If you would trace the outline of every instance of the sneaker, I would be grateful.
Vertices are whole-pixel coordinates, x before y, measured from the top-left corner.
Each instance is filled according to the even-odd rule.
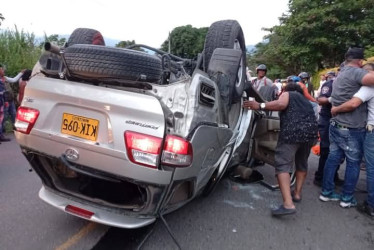
[[[10,139],[5,137],[3,134],[1,135],[0,136],[0,142],[5,142],[10,141]]]
[[[373,219],[374,219],[374,208],[370,206],[369,206],[367,202],[363,202],[365,203],[359,205],[358,207],[357,205],[357,210],[361,213],[370,217]]]
[[[346,208],[353,207],[357,206],[357,200],[352,196],[347,196],[343,197],[343,195],[341,198],[340,205],[342,208]]]
[[[330,192],[322,191],[319,197],[320,200],[325,202],[328,201],[339,201],[341,197],[340,194],[336,193],[333,191]]]

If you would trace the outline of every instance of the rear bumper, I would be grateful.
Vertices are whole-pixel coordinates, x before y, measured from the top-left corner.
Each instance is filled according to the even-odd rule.
[[[24,154],[34,170],[38,175],[42,181],[43,185],[39,193],[39,197],[47,203],[65,212],[84,219],[107,225],[123,228],[136,228],[145,226],[155,221],[159,213],[168,213],[180,207],[193,198],[195,181],[194,179],[176,181],[172,181],[166,185],[150,183],[112,174],[78,164],[74,164],[75,170],[68,167],[61,159],[40,153],[21,147]],[[82,216],[78,213],[71,212],[66,210],[68,205],[86,210],[94,214],[90,217]]]
[[[90,211],[94,213],[91,218],[87,218],[80,216],[76,214],[71,214],[94,222],[95,222],[111,226],[130,229],[143,227],[152,223],[157,219],[154,217],[133,217],[126,215],[109,211],[106,209],[97,207],[89,206],[74,200],[55,193],[50,191],[43,186],[39,192],[39,196],[42,200],[51,205],[65,212],[66,206],[70,205],[74,206]]]

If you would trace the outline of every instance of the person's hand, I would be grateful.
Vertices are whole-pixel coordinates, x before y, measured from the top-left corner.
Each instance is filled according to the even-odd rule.
[[[255,110],[259,110],[260,106],[260,104],[258,102],[254,101],[249,101],[247,100],[243,102],[243,107],[249,109]]]
[[[337,109],[338,108],[333,106],[331,109],[331,112],[332,116],[336,116],[338,114]]]
[[[9,106],[9,102],[5,102],[4,105],[5,108],[8,108]]]

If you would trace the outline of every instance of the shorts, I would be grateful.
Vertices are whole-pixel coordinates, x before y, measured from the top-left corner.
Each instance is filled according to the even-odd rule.
[[[296,170],[306,172],[308,167],[308,160],[313,143],[311,142],[292,144],[278,142],[275,152],[275,174],[282,173],[291,173],[294,165],[296,166]]]

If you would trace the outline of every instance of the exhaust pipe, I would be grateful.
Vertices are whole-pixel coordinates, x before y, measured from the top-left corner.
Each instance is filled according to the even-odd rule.
[[[53,43],[47,42],[45,42],[44,47],[45,50],[55,54],[60,55],[60,49],[61,51],[60,47],[57,46],[52,44]]]

